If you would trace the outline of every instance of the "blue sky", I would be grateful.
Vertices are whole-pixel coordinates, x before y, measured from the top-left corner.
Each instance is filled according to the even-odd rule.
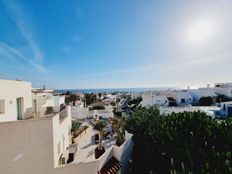
[[[175,1],[169,0],[159,1],[147,0],[143,1],[137,0],[58,0],[54,1],[18,0],[0,0],[0,78],[7,79],[20,79],[32,82],[34,87],[40,87],[44,84],[50,88],[106,88],[129,87],[161,87],[170,86],[185,87],[189,85],[200,85],[217,82],[227,82],[232,80],[231,76],[232,72],[231,64],[232,60],[232,1],[219,1],[213,0],[197,1]]]

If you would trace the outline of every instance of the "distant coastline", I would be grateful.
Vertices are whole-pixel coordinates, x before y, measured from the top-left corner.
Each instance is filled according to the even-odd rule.
[[[91,89],[59,89],[53,90],[57,93],[64,93],[68,91],[73,92],[91,93],[104,93],[121,92],[128,92],[126,93],[135,92],[139,92],[156,91],[172,89],[176,89],[178,88],[166,87],[155,87],[153,88],[107,88]]]

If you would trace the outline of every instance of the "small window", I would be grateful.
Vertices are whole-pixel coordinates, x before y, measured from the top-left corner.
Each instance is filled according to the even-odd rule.
[[[6,113],[5,112],[5,100],[0,100],[0,114]]]
[[[181,100],[181,103],[185,103],[185,99],[183,97]]]
[[[226,107],[224,103],[223,107],[223,111],[226,111]]]

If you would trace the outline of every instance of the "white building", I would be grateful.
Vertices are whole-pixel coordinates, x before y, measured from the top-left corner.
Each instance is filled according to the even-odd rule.
[[[201,97],[208,97],[208,96],[212,97],[216,97],[218,95],[224,95],[228,97],[232,97],[232,83],[216,83],[214,87],[210,87],[210,85],[207,85],[207,87],[203,87],[198,89],[188,89],[188,90],[190,94],[193,98],[193,103],[198,103]]]
[[[172,90],[174,91],[170,91],[168,96],[172,97],[175,101],[176,99],[176,104],[180,106],[191,105],[193,101],[193,99],[189,92],[186,90]]]
[[[141,103],[143,107],[155,105],[160,106],[167,106],[169,105],[169,101],[167,97],[165,96],[157,95],[154,93],[143,93],[142,96],[142,101]]]
[[[211,91],[215,93],[215,94],[224,95],[228,97],[232,97],[232,83],[217,83],[213,86],[215,87],[210,87],[209,85],[205,88],[199,88],[199,89]]]
[[[27,82],[10,80],[0,80],[0,129],[0,145],[1,143],[0,153],[3,155],[0,160],[1,173],[3,166],[11,168],[14,161],[16,165],[27,161],[28,164],[34,161],[33,156],[40,160],[41,155],[45,153],[52,154],[51,156],[53,165],[56,166],[60,163],[61,158],[66,154],[67,149],[69,146],[69,132],[71,128],[71,112],[70,107],[65,107],[61,110],[57,110],[53,112],[40,114],[41,115],[35,117],[32,104],[31,82]],[[40,105],[35,106],[39,111],[44,107],[59,105],[59,102],[63,103],[63,99],[59,99],[59,98],[50,94],[50,98]],[[37,160],[36,165],[48,162],[49,158],[42,162]],[[7,173],[7,169],[2,173]],[[40,141],[44,141],[45,145]],[[11,173],[17,173],[12,171],[11,171]],[[24,167],[26,167],[25,163]]]
[[[193,103],[199,103],[200,98],[205,97],[215,97],[217,96],[214,91],[213,91],[208,88],[200,88],[198,89],[190,89],[188,90],[190,95],[191,95],[193,99]]]
[[[232,115],[232,102],[222,102],[221,105],[221,107],[219,111],[218,110],[219,115],[226,117],[231,117]]]
[[[32,117],[32,107],[31,88],[31,83],[29,82],[20,81],[8,80],[0,80],[0,122],[13,121],[25,119]]]
[[[55,96],[51,93],[46,92],[48,93],[43,92],[39,93],[38,92],[34,93],[33,91],[32,95],[33,101],[33,110],[36,118],[41,117],[47,113],[52,112],[59,112],[61,108],[61,107],[65,105],[65,96]]]
[[[72,118],[77,119],[81,119],[94,118],[96,115],[106,119],[106,118],[113,117],[114,117],[113,111],[113,107],[111,105],[107,106],[105,104],[105,109],[101,110],[91,110],[88,108],[86,108],[78,106],[72,106],[71,109],[71,114]]]
[[[68,159],[70,143],[69,132],[71,128],[71,109],[69,105],[60,109],[62,110],[46,113],[40,117],[33,117],[32,106],[31,83],[19,81],[0,80],[0,90],[1,107],[0,138],[0,173],[7,174],[42,174],[74,174],[79,173],[88,174],[101,173],[102,169],[106,166],[111,159],[117,162],[122,162],[121,170],[125,170],[125,164],[129,162],[129,157],[132,151],[132,142],[131,135],[126,135],[126,140],[120,147],[113,145],[99,158],[95,160],[83,162],[66,164]],[[49,98],[45,103],[47,107],[57,106],[56,99],[52,99],[52,103]],[[17,120],[18,115],[17,110],[17,105],[21,107],[21,120]],[[85,137],[85,139],[90,141],[93,137]],[[82,154],[87,156],[90,154]],[[63,102],[62,101],[57,103],[59,104]],[[40,106],[46,106],[44,105],[37,105]],[[20,102],[16,102],[20,99]]]

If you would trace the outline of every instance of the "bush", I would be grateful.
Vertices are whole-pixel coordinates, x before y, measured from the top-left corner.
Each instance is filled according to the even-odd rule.
[[[213,174],[231,173],[232,169],[231,159],[232,161],[232,124],[231,120],[227,120],[220,123],[203,113],[199,112],[187,113],[188,112],[180,113],[176,113],[166,116],[160,115],[158,110],[152,107],[147,109],[139,107],[128,119],[126,124],[126,128],[129,132],[134,134],[133,138],[134,144],[134,149],[132,159],[132,163],[130,163],[130,167],[128,172],[135,174],[158,173],[166,174],[167,173],[178,173],[176,174],[191,173],[203,174],[208,173]]]
[[[102,105],[96,105],[92,107],[91,110],[104,110],[106,108]]]
[[[79,122],[73,121],[72,122],[71,133],[76,132],[79,128],[81,124]]]
[[[224,95],[218,95],[216,98],[216,102],[218,103],[231,101],[231,98],[228,97]]]
[[[213,98],[209,96],[207,97],[201,97],[199,101],[199,104],[202,106],[211,106],[213,103]]]

